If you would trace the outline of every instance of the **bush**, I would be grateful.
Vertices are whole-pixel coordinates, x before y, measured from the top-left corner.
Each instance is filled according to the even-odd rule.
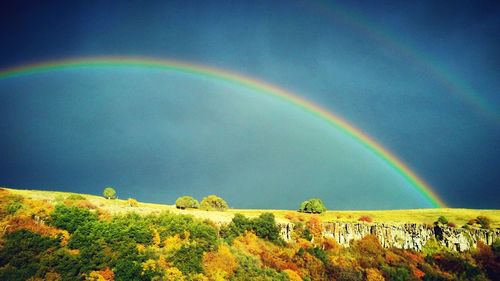
[[[310,213],[322,213],[326,211],[324,204],[321,199],[315,198],[308,200],[301,203],[299,210],[299,212]]]
[[[495,254],[500,256],[500,238],[496,238],[492,244],[492,248]]]
[[[362,216],[357,220],[359,221],[366,222],[370,223],[374,221],[373,220],[370,216]]]
[[[176,204],[176,208],[181,209],[191,208],[198,209],[200,205],[198,201],[194,198],[190,196],[182,196],[178,198],[177,199],[175,203]]]
[[[448,219],[446,217],[442,216],[440,216],[437,221],[439,223],[444,224],[448,224]]]
[[[483,216],[479,216],[476,218],[476,222],[482,226],[480,227],[484,229],[488,229],[490,228],[491,220],[489,217]]]
[[[129,198],[128,201],[129,206],[132,207],[138,207],[138,202],[137,200],[133,198]]]
[[[252,231],[260,238],[274,242],[280,242],[280,230],[276,223],[275,219],[274,214],[270,213],[264,213],[256,218],[250,219],[241,214],[235,214],[229,226],[222,230],[222,236],[226,238],[231,241],[238,236],[242,235],[246,231]]]
[[[69,207],[64,205],[56,205],[55,210],[50,214],[50,218],[49,223],[54,226],[68,231],[68,232],[72,233],[80,226],[84,224],[89,222],[93,222],[97,221],[97,215],[91,212],[87,209],[80,208],[73,206]]]
[[[218,211],[222,211],[227,210],[228,206],[225,200],[215,195],[210,195],[202,199],[200,206],[200,210],[201,209],[209,211],[213,210]]]
[[[14,214],[20,209],[24,206],[23,205],[21,202],[15,201],[7,205],[6,210],[8,214]]]
[[[103,196],[107,199],[116,199],[116,190],[114,188],[110,187],[105,187],[107,188],[104,188],[103,192]]]

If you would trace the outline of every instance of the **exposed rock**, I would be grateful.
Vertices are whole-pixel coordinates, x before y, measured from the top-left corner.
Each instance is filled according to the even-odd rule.
[[[323,233],[324,237],[334,238],[341,245],[348,247],[351,241],[360,239],[367,235],[372,234],[378,238],[382,246],[387,248],[392,247],[420,251],[429,239],[435,237],[437,241],[447,248],[457,251],[464,251],[476,247],[478,240],[490,246],[496,238],[500,237],[500,229],[492,230],[472,228],[468,229],[443,226],[431,226],[411,223],[405,224],[369,223],[353,223],[329,222],[323,224]],[[286,241],[290,241],[294,226],[292,223],[279,223],[281,237]]]

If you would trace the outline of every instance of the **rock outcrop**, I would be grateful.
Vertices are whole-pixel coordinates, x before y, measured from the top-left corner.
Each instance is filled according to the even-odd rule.
[[[478,240],[490,246],[496,238],[500,238],[500,229],[492,230],[472,228],[468,229],[443,226],[431,226],[411,223],[405,224],[369,223],[353,223],[329,222],[323,224],[323,236],[334,239],[341,245],[348,247],[351,241],[363,238],[364,236],[372,234],[378,238],[382,246],[387,248],[392,247],[420,251],[429,239],[434,238],[444,246],[452,250],[459,251],[464,251],[476,247]],[[290,242],[294,227],[294,224],[290,223],[279,224],[282,238]]]

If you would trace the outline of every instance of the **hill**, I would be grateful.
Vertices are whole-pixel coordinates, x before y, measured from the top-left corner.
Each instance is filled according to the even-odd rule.
[[[471,239],[478,244],[462,252],[452,251],[435,231],[430,238],[410,237],[422,241],[419,251],[392,247],[372,233],[373,228],[382,225],[388,229],[398,229],[394,224],[410,222],[429,223],[444,215],[459,224],[477,216],[488,216],[494,227],[498,227],[498,210],[455,210],[331,211],[321,215],[308,215],[286,210],[230,210],[223,212],[192,210],[177,210],[175,206],[145,203],[132,204],[126,200],[108,200],[98,196],[71,193],[0,188],[0,280],[175,280],[179,281],[260,280],[265,281],[282,280],[495,280],[500,274],[500,239],[483,243],[483,239]],[[354,221],[341,227],[351,235],[362,227],[366,234],[356,239],[339,241],[323,234],[329,231],[325,226],[343,220]],[[280,225],[294,224],[293,233],[284,241]],[[498,234],[498,230],[477,229],[474,224],[469,231],[481,234]],[[374,225],[359,221],[358,216],[375,220]],[[454,231],[462,228],[440,225],[441,230]],[[383,230],[384,235],[391,234]]]
[[[490,217],[492,221],[491,228],[500,228],[500,210],[489,210],[456,208],[424,209],[382,210],[342,210],[328,211],[322,214],[299,214],[294,210],[252,209],[230,209],[224,212],[196,210],[197,209],[179,210],[173,205],[168,205],[151,203],[139,202],[137,207],[133,208],[129,207],[128,201],[119,199],[113,200],[108,200],[100,196],[85,194],[77,194],[84,197],[93,204],[113,214],[117,214],[132,211],[142,214],[157,214],[163,211],[168,211],[180,214],[188,214],[203,219],[209,219],[215,222],[229,223],[236,213],[242,214],[248,217],[257,217],[263,213],[272,213],[278,222],[284,223],[299,219],[305,221],[309,220],[312,217],[319,217],[322,221],[335,222],[356,222],[362,217],[369,217],[373,222],[380,223],[406,223],[433,224],[439,216],[444,216],[451,222],[458,226],[462,226],[470,220],[480,216]],[[28,198],[40,200],[47,200],[54,203],[60,199],[76,193],[51,191],[14,189],[4,188],[14,194],[18,194]]]

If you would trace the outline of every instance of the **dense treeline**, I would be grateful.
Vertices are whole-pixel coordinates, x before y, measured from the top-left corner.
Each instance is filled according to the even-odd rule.
[[[112,216],[80,196],[64,198],[55,203],[27,199],[0,189],[0,227],[2,237],[0,241],[0,280],[493,280],[500,275],[500,241],[496,242],[492,247],[480,244],[476,250],[463,253],[449,252],[434,241],[429,242],[421,252],[382,248],[376,237],[368,236],[352,243],[350,247],[341,247],[332,239],[322,237],[322,223],[316,216],[298,226],[289,244],[282,241],[273,214],[265,213],[253,219],[236,214],[231,223],[223,226],[184,215],[164,213],[141,216],[132,212],[125,214]]]

